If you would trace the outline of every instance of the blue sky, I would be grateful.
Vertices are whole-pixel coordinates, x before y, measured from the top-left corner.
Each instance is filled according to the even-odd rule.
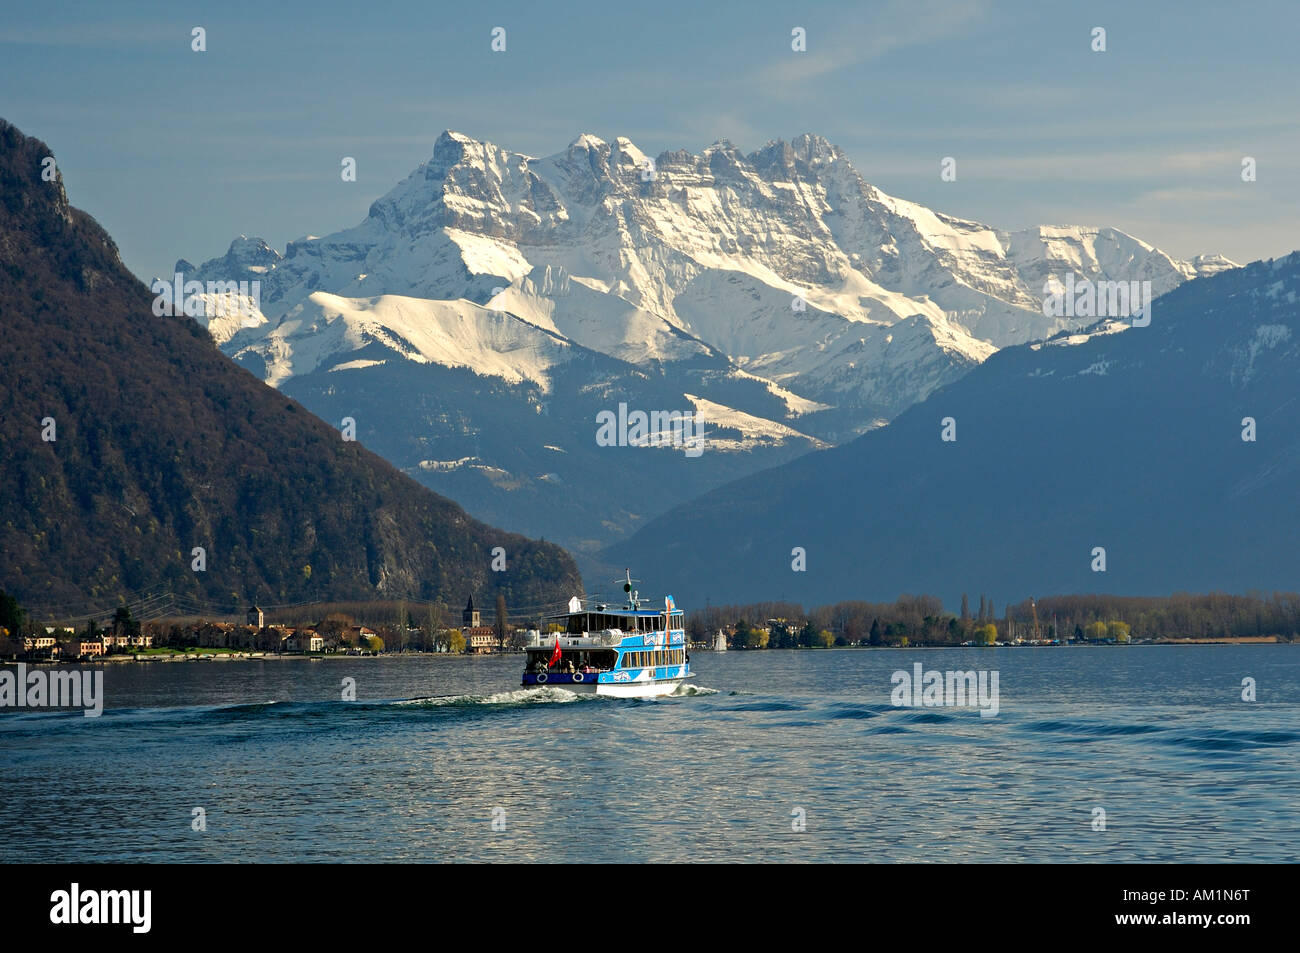
[[[867,180],[889,193],[1001,228],[1063,223],[1113,225],[1182,257],[1217,252],[1243,262],[1300,248],[1300,90],[1294,65],[1300,11],[1293,2],[1211,3],[871,2],[859,3],[447,4],[427,2],[274,4],[236,3],[51,3],[7,8],[0,29],[0,115],[52,146],[75,204],[93,214],[117,240],[125,262],[141,277],[168,272],[178,256],[197,262],[220,254],[239,233],[261,236],[278,248],[301,234],[324,234],[359,222],[372,202],[424,160],[444,127],[538,156],[560,151],[581,132],[628,136],[649,154],[683,147],[695,152],[724,137],[747,152],[770,140],[815,131],[841,146]],[[343,155],[357,158],[358,182],[345,184],[338,173]],[[939,181],[943,156],[957,158],[957,182]],[[1241,182],[1241,157],[1257,159],[1258,181]],[[207,52],[190,51],[192,27],[207,29]],[[491,52],[491,29],[506,28],[507,52]],[[791,51],[791,28],[807,31],[807,53]],[[1092,28],[1107,30],[1107,52],[1090,50]]]

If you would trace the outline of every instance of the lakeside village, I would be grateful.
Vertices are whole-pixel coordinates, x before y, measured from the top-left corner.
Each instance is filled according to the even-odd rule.
[[[892,603],[846,602],[805,610],[796,603],[768,602],[737,606],[710,606],[687,613],[687,643],[692,650],[746,650],[851,647],[987,647],[1223,643],[1300,643],[1300,593],[1234,595],[1214,593],[1148,597],[1077,595],[1024,600],[997,615],[992,601],[981,595],[975,612],[963,594],[960,614],[945,612],[941,600],[932,596],[902,596]],[[83,629],[32,622],[14,599],[0,590],[0,658],[27,661],[163,661],[191,659],[356,657],[406,653],[489,654],[521,651],[549,640],[562,627],[539,619],[522,626],[509,623],[504,598],[498,597],[494,622],[488,624],[470,596],[456,626],[448,624],[445,604],[361,603],[318,607],[319,621],[292,624],[269,623],[262,607],[249,606],[243,622],[184,619],[137,620],[125,605],[103,620],[87,619]]]
[[[482,654],[518,651],[542,638],[539,629],[517,627],[505,621],[504,605],[498,604],[498,624],[485,626],[471,596],[462,614],[462,625],[454,628],[437,622],[440,613],[430,613],[430,622],[420,627],[408,614],[405,627],[394,622],[372,626],[357,623],[351,614],[328,612],[319,622],[299,625],[268,623],[262,607],[250,606],[243,623],[201,620],[161,620],[142,622],[134,618],[128,606],[119,608],[109,620],[88,620],[82,632],[68,626],[29,624],[15,604],[0,610],[0,618],[11,626],[0,625],[0,657],[9,656],[18,661],[159,661],[193,659],[273,658],[343,656],[352,657],[407,652]],[[7,599],[0,590],[0,603]]]

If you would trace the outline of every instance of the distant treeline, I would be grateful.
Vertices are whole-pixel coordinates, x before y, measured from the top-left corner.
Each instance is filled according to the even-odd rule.
[[[1009,604],[1000,613],[991,599],[981,595],[973,608],[965,595],[960,613],[946,611],[939,597],[903,595],[892,602],[847,601],[808,609],[797,603],[776,601],[706,607],[687,611],[687,632],[691,641],[712,643],[719,629],[725,632],[732,648],[786,648],[837,645],[959,645],[963,642],[1022,639],[1093,640],[1123,632],[1131,640],[1273,637],[1300,642],[1300,593],[1285,592],[1268,594],[1182,593],[1160,597],[1133,597],[1106,595],[1067,595]],[[430,648],[439,633],[461,624],[461,610],[442,601],[374,600],[266,609],[266,622],[306,628],[331,618],[367,625],[380,632],[390,650]],[[545,616],[556,610],[554,606],[507,608],[500,604],[481,606],[482,624],[507,628],[547,628]],[[40,630],[43,623],[28,616],[13,597],[0,590],[0,655],[14,649],[12,638]],[[199,621],[175,616],[145,625],[165,638],[168,627]],[[242,622],[242,616],[230,615],[228,620]],[[103,628],[113,625],[105,616]]]
[[[939,597],[903,595],[893,602],[849,601],[807,609],[797,603],[778,601],[708,607],[688,613],[688,635],[693,641],[712,642],[719,629],[727,633],[732,648],[787,647],[827,645],[893,645],[908,644],[953,645],[980,640],[991,625],[999,641],[1019,639],[1093,639],[1102,624],[1125,623],[1131,640],[1274,636],[1290,641],[1300,641],[1300,593],[1182,594],[1160,597],[1131,597],[1104,595],[1074,595],[1047,597],[1010,604],[999,614],[993,601],[982,595],[975,609],[964,594],[961,613],[946,612]]]
[[[1063,636],[1072,636],[1091,622],[1119,620],[1129,623],[1133,639],[1168,639],[1274,636],[1292,641],[1300,641],[1300,592],[1276,592],[1271,594],[1251,593],[1240,595],[1221,593],[1196,594],[1180,593],[1164,597],[1130,597],[1103,595],[1074,595],[1045,597],[1036,603],[1040,625],[1050,626],[1054,613]],[[1033,608],[1028,599],[1009,607],[1010,618],[1020,623],[1032,622]]]

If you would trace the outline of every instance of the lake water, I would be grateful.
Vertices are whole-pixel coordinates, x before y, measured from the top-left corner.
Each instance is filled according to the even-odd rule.
[[[517,688],[522,657],[443,657],[119,664],[104,666],[107,710],[97,719],[66,711],[0,711],[0,861],[29,861],[1024,861],[1295,861],[1300,853],[1300,650],[1286,646],[1109,647],[1105,648],[693,652],[694,684],[688,695],[655,700],[612,700]],[[890,705],[891,674],[919,662],[928,670],[997,670],[1001,710],[983,718],[975,708],[897,708]],[[357,702],[341,701],[343,678],[355,678]],[[1246,676],[1257,680],[1257,701],[1241,700]],[[205,811],[206,831],[192,830],[193,808]]]

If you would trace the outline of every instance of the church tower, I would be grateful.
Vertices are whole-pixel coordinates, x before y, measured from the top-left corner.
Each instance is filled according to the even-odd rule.
[[[462,615],[462,627],[478,628],[481,624],[481,613],[475,609],[471,593]]]

